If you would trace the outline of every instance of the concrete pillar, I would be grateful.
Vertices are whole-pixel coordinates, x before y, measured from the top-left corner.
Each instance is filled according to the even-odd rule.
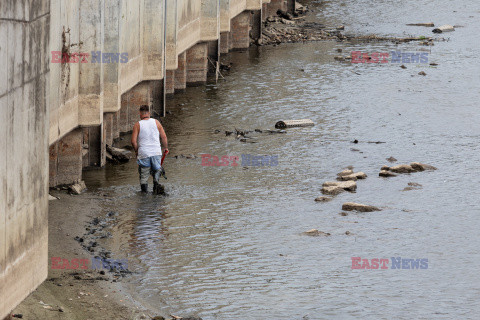
[[[104,113],[103,120],[104,118],[103,126],[104,124],[104,129],[105,141],[106,145],[110,145],[111,146],[113,145],[114,135],[114,119],[117,113],[113,112],[108,112],[110,113]]]
[[[83,154],[83,167],[101,167],[105,165],[106,158],[105,157],[105,140],[103,124],[99,126],[95,126],[87,127],[83,128],[83,145],[87,148],[87,152]]]
[[[49,149],[49,166],[50,170],[49,175],[49,184],[51,188],[59,185],[67,185],[72,184],[82,179],[82,160],[83,138],[83,132],[81,128],[77,128],[69,133],[59,141],[51,145]]]
[[[225,54],[229,52],[230,48],[230,32],[221,32],[220,35],[220,52],[221,54]]]
[[[217,81],[218,79],[219,63],[220,57],[220,45],[219,40],[214,40],[216,41],[209,41],[208,44],[208,72],[207,77],[212,80]]]
[[[297,1],[293,0],[286,0],[285,9],[288,13],[294,14],[295,12],[295,2]]]
[[[120,111],[113,113],[112,134],[113,140],[117,139],[120,135],[119,124],[120,115]]]
[[[250,11],[245,11],[234,17],[231,21],[231,39],[232,43],[231,44],[232,50],[239,50],[248,48],[250,45],[250,27],[251,15]]]
[[[271,2],[269,3],[264,3],[262,12],[263,16],[263,20],[270,16],[276,16],[278,10],[283,10],[284,12],[286,8],[285,1],[286,0],[271,0]]]
[[[260,10],[254,10],[251,15],[250,26],[250,38],[253,39],[258,45],[258,40],[261,39],[262,31],[262,11]]]
[[[174,75],[174,89],[177,90],[183,90],[186,88],[187,72],[186,51],[185,51],[179,55],[178,56],[178,68],[175,70]]]
[[[140,105],[147,105],[151,106],[153,98],[153,85],[151,81],[145,81],[138,84],[127,92],[122,95],[121,100],[120,121],[119,119],[120,127],[120,132],[128,132],[132,131],[134,125],[139,119],[139,109]]]
[[[165,80],[165,92],[167,95],[171,95],[174,93],[175,89],[175,71],[173,70],[168,70],[166,71]]]
[[[186,79],[188,85],[195,85],[202,84],[206,83],[207,79],[208,64],[208,46],[206,42],[198,43],[186,51],[186,60],[187,64],[186,71],[187,78]]]
[[[103,57],[102,53],[103,47],[103,23],[104,1],[92,0],[80,0],[79,19],[80,26],[79,33],[79,37],[82,52],[88,52],[90,56],[88,59],[89,63],[80,63],[79,87],[78,122],[80,126],[99,126],[103,121],[103,89],[104,85],[103,72]]]

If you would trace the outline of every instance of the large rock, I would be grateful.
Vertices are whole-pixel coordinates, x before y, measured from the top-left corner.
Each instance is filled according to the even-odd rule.
[[[326,182],[321,186],[326,187],[337,187],[347,191],[354,191],[357,189],[357,185],[355,181],[346,181],[342,182],[338,181],[332,181],[330,182]]]
[[[342,205],[342,210],[347,211],[369,212],[377,211],[381,211],[382,210],[378,208],[373,206],[355,203],[351,202],[347,202]]]
[[[70,193],[78,195],[82,193],[82,192],[86,190],[86,186],[84,181],[81,181],[77,183],[70,186],[69,185],[69,189]]]
[[[398,176],[394,173],[386,170],[381,170],[379,174],[380,177],[393,177]]]
[[[339,177],[346,176],[350,175],[354,173],[353,170],[349,169],[346,169],[336,175]]]
[[[345,181],[355,181],[359,179],[366,179],[367,177],[367,175],[363,172],[356,172],[358,173],[354,173],[347,175],[340,176],[336,179],[340,180]]]
[[[396,166],[390,167],[389,171],[391,171],[397,173],[412,173],[417,171],[411,165],[403,164],[402,165],[398,165]]]
[[[312,229],[302,233],[305,235],[312,236],[318,237],[319,236],[329,236],[332,234],[320,231],[316,229]]]
[[[106,147],[107,155],[106,153],[107,160],[118,163],[125,163],[127,162],[134,157],[132,152],[128,150],[124,149],[117,148],[107,145]]]
[[[336,186],[330,186],[328,187],[323,187],[321,190],[322,194],[334,196],[339,194],[345,191],[343,188]]]
[[[322,196],[318,197],[314,200],[317,202],[328,202],[332,200],[334,198],[330,197],[329,197]]]
[[[418,171],[433,170],[437,170],[437,168],[433,166],[417,162],[413,162],[409,165],[415,170]]]

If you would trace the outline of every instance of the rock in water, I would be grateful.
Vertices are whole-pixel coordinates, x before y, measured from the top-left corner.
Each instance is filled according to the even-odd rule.
[[[347,202],[342,205],[342,210],[347,211],[369,212],[377,211],[381,211],[382,210],[378,208],[373,206],[355,203],[351,202]]]
[[[326,182],[321,186],[324,187],[337,187],[347,191],[356,191],[357,187],[357,185],[355,181],[346,181],[342,182],[336,181],[332,181],[330,182]]]
[[[352,169],[346,169],[336,175],[338,176],[339,177],[350,175],[354,173]]]
[[[70,193],[78,195],[82,193],[86,188],[85,182],[83,181],[81,181],[77,183],[70,186],[69,185],[69,189]]]
[[[379,174],[380,177],[396,177],[397,175],[389,171],[385,170],[381,170]]]
[[[316,229],[312,229],[302,233],[305,235],[312,236],[318,237],[319,236],[329,236],[332,234],[320,231]]]
[[[396,173],[410,173],[418,171],[416,170],[410,165],[403,164],[405,165],[399,165],[392,167],[388,170]]]
[[[390,157],[386,159],[387,161],[392,162],[396,162],[397,160],[397,159],[393,157]]]
[[[332,200],[334,198],[330,197],[329,197],[322,196],[318,197],[314,200],[317,202],[327,202]]]
[[[337,186],[332,186],[328,187],[323,187],[321,190],[322,194],[335,196],[345,191],[344,189]]]
[[[348,175],[340,176],[336,179],[343,181],[355,181],[359,179],[366,179],[367,177],[367,175],[363,172],[359,172]]]
[[[455,28],[451,25],[443,25],[439,27],[432,30],[433,33],[437,33],[450,32],[455,31]]]
[[[107,145],[106,147],[107,155],[107,159],[113,161],[113,162],[124,163],[128,162],[133,156],[132,152],[128,150],[124,149],[117,148]]]
[[[433,166],[417,162],[412,162],[410,165],[411,167],[417,171],[433,170],[437,170],[437,168]]]

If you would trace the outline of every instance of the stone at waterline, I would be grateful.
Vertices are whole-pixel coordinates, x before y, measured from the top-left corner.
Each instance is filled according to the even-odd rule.
[[[321,190],[322,194],[334,196],[346,191],[342,188],[337,186],[331,186],[329,187],[323,187]]]
[[[455,28],[451,25],[443,25],[439,27],[432,30],[433,33],[439,33],[450,32],[455,31]]]
[[[395,173],[385,170],[381,170],[379,174],[380,177],[396,177],[397,175]]]
[[[60,198],[50,195],[49,193],[49,200],[48,198],[49,201],[53,200],[57,200]]]
[[[340,176],[336,179],[338,180],[347,181],[355,181],[359,179],[366,179],[367,177],[367,175],[363,172],[356,172],[358,173],[353,173],[349,175]]]
[[[347,169],[349,168],[345,169],[341,172],[336,175],[339,177],[350,175],[354,173],[352,169]]]
[[[78,195],[82,193],[82,192],[86,190],[86,186],[84,181],[79,181],[79,182],[70,186],[69,186],[68,190],[69,190],[71,194],[75,194]]]
[[[386,159],[387,161],[392,162],[396,162],[397,160],[397,159],[393,157],[390,157]]]
[[[403,164],[401,165],[394,166],[389,168],[389,171],[391,171],[395,173],[412,173],[418,171],[411,166],[412,165]]]
[[[329,181],[331,182],[326,182],[321,186],[324,187],[337,187],[347,191],[356,191],[357,187],[357,185],[355,181],[341,181],[343,182],[337,181]]]
[[[382,210],[374,206],[361,204],[357,203],[349,202],[342,204],[342,210],[347,211],[369,212],[377,211],[381,211]]]
[[[414,169],[418,171],[433,170],[437,170],[437,168],[433,166],[430,165],[417,162],[413,162],[409,165]]]
[[[317,202],[328,202],[332,200],[334,198],[330,197],[329,197],[322,196],[318,197],[314,200]]]
[[[303,232],[304,235],[317,237],[320,236],[329,236],[332,234],[320,231],[316,229],[313,229]]]
[[[124,149],[117,148],[107,145],[106,148],[107,154],[106,152],[107,160],[118,163],[125,163],[127,162],[134,157],[132,152],[128,150]]]

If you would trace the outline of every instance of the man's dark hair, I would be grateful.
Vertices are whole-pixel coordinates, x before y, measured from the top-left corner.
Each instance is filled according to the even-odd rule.
[[[150,111],[150,109],[148,105],[141,105],[139,111],[143,113],[151,112]]]

